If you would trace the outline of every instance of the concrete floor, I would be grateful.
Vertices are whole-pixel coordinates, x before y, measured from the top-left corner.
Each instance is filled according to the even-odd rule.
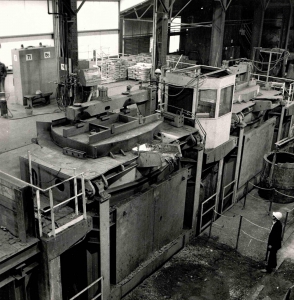
[[[268,237],[272,223],[272,211],[278,211],[282,212],[283,216],[282,222],[285,227],[282,247],[278,253],[278,267],[282,264],[285,259],[294,259],[294,203],[282,204],[273,202],[271,208],[269,201],[259,197],[257,188],[255,188],[246,196],[245,208],[244,205],[245,198],[242,199],[227,211],[214,222],[210,231],[208,227],[203,234],[207,235],[210,232],[212,238],[222,243],[237,249],[241,254],[263,263],[265,261]],[[237,240],[239,229],[240,228],[239,240],[237,245]],[[287,211],[288,213],[287,223],[285,219]],[[241,217],[242,215],[242,221],[240,221]]]

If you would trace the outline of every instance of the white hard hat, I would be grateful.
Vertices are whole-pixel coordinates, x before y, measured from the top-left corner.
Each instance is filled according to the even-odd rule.
[[[160,69],[156,69],[155,72],[155,74],[161,74],[161,70]]]
[[[41,90],[37,90],[36,93],[36,95],[38,95],[42,94]]]
[[[280,220],[282,217],[282,213],[280,212],[273,212],[273,216],[277,219]]]

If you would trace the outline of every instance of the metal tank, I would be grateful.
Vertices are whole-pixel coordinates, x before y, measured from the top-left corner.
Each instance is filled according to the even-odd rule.
[[[273,199],[273,202],[282,203],[287,203],[294,202],[294,154],[287,152],[272,152],[265,155],[264,158],[264,169],[262,173],[261,183],[261,187],[268,188],[273,188],[276,190],[270,191],[260,189],[259,194],[261,197],[269,199],[272,195]]]

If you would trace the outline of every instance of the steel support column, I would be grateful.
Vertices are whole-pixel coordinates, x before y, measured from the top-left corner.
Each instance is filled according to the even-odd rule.
[[[163,11],[162,19],[161,24],[162,31],[161,32],[161,39],[160,44],[161,42],[161,48],[160,59],[161,65],[166,65],[166,56],[168,52],[168,30],[169,16],[168,12]],[[165,6],[165,7],[169,7],[169,0],[162,0]]]
[[[154,73],[156,67],[157,59],[156,55],[157,51],[157,0],[154,0],[153,11],[153,38],[152,55],[152,65],[151,74],[155,74]]]
[[[279,48],[286,49],[287,49],[288,45],[285,43],[287,43],[287,39],[289,35],[289,31],[291,26],[292,19],[291,18],[291,12],[292,10],[289,4],[289,7],[287,7],[283,8],[283,16],[281,29],[280,34],[279,44]]]
[[[61,47],[60,38],[60,28],[61,24],[60,21],[60,17],[58,14],[59,10],[58,6],[58,2],[52,1],[52,8],[54,13],[57,13],[52,15],[53,19],[53,30],[54,42],[56,57],[56,65],[58,77],[58,83],[60,80],[59,75],[59,59],[58,59],[61,55],[61,50],[60,52]]]
[[[68,22],[68,44],[69,42],[68,52],[72,62],[72,68],[74,72],[78,67],[78,42],[77,23],[77,15],[71,15],[70,21],[69,19]],[[73,11],[77,11],[77,0],[70,0],[70,7]]]
[[[125,19],[120,19],[120,30],[119,37],[120,41],[119,46],[119,53],[122,53],[123,57],[125,53],[125,43],[124,39],[125,33]]]
[[[62,300],[62,294],[61,275],[61,271],[60,256],[58,256],[53,259],[49,261],[47,256],[44,251],[41,255],[41,260],[39,278],[38,283],[39,295],[39,299],[42,300],[52,299],[57,300]]]
[[[288,21],[288,25],[287,29],[285,42],[284,49],[287,49],[288,48],[289,40],[290,33],[291,29],[291,26],[293,18],[293,5],[290,6],[290,11]]]
[[[254,9],[253,26],[252,30],[251,49],[251,58],[254,59],[255,55],[255,47],[260,47],[263,30],[263,26],[264,20],[265,10],[261,4],[259,2],[259,5]]]
[[[110,213],[109,208],[109,200],[104,201],[100,201],[99,206],[99,217],[100,239],[100,257],[101,271],[101,275],[103,278],[103,299],[109,299],[110,291],[110,224],[109,217]]]
[[[169,12],[165,11],[170,8],[169,4],[170,0],[154,0],[153,23],[153,37],[154,41],[153,46],[153,64],[154,68],[160,68],[161,66],[166,64],[166,57],[168,50],[168,34]]]
[[[50,292],[50,299],[59,300],[63,299],[62,294],[61,277],[61,273],[60,256],[59,256],[48,262],[49,266],[48,265],[49,270],[49,274]]]
[[[212,66],[220,67],[221,65],[222,58],[223,40],[225,24],[225,17],[226,13],[223,7],[226,7],[227,0],[220,0],[223,2],[218,2],[214,1],[214,8],[212,24],[211,43],[210,51],[209,64]]]

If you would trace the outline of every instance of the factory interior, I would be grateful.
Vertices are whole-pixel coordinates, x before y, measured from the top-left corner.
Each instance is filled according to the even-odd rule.
[[[245,217],[259,228],[271,227],[271,219],[263,220],[260,211],[278,209],[283,212],[284,235],[291,242],[294,208],[294,0],[0,0],[0,7],[0,156],[0,299],[29,300],[122,299],[192,241],[202,235],[217,234],[220,241],[257,260],[263,259],[264,251],[258,241],[267,239],[268,232],[259,233],[256,227],[246,227]],[[252,252],[248,253],[244,234],[250,235]],[[242,212],[243,218],[230,221],[229,217]],[[239,228],[236,242],[234,228]]]

